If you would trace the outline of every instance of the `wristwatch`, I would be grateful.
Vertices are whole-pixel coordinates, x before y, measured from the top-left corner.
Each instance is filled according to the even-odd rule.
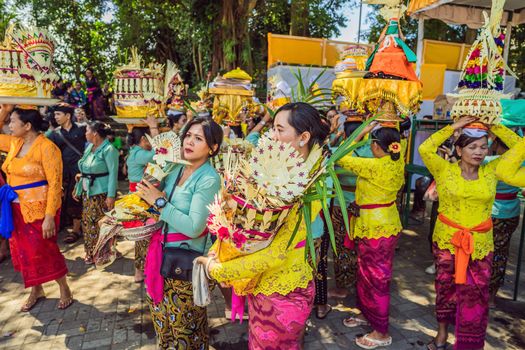
[[[266,125],[266,121],[262,120],[259,122],[262,126],[265,126]]]
[[[154,207],[158,210],[164,208],[167,204],[168,203],[167,199],[163,197],[160,197],[156,199],[154,203]]]

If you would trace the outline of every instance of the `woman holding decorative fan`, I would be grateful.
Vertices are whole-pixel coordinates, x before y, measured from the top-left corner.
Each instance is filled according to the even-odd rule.
[[[399,234],[402,228],[398,212],[395,203],[397,194],[404,182],[404,164],[400,136],[397,126],[398,117],[392,103],[385,103],[378,115],[381,123],[374,122],[365,127],[354,142],[359,142],[366,134],[370,134],[371,142],[370,147],[374,158],[360,158],[349,154],[338,163],[341,167],[357,175],[355,201],[350,207],[352,217],[353,237],[357,246],[357,300],[361,314],[346,318],[343,322],[346,327],[356,327],[368,324],[373,328],[372,332],[356,339],[356,344],[362,348],[371,349],[381,346],[389,346],[393,340],[388,334],[389,317],[390,285],[392,274],[394,253]],[[345,247],[351,247],[352,241],[348,238],[345,242]]]
[[[47,124],[36,109],[10,108],[3,104],[2,114],[12,109],[9,126],[12,135],[0,135],[0,151],[9,153],[1,168],[7,174],[7,184],[0,188],[0,234],[9,240],[14,268],[22,273],[25,288],[31,287],[31,293],[21,309],[24,313],[30,310],[45,296],[42,284],[54,280],[59,284],[60,294],[59,309],[65,309],[74,302],[66,279],[67,269],[64,258],[57,244],[57,228],[58,230],[62,193],[62,160],[60,150],[40,132],[47,130]]]
[[[318,203],[304,220],[298,216],[299,199],[310,180],[309,176],[318,166],[322,157],[322,148],[329,134],[329,126],[315,108],[304,102],[284,104],[276,113],[272,138],[262,137],[247,163],[241,163],[239,172],[234,176],[233,191],[224,190],[223,197],[212,205],[209,228],[219,236],[217,242],[212,249],[212,258],[199,258],[199,262],[205,265],[211,277],[219,282],[232,285],[235,293],[248,296],[249,316],[249,349],[301,349],[306,322],[313,306],[315,292],[312,269],[305,257],[306,230],[318,214],[320,207]],[[231,312],[241,311],[245,303],[241,302],[239,311],[233,304]]]
[[[223,138],[222,130],[219,125],[208,119],[197,117],[188,122],[182,131],[182,155],[189,165],[177,165],[164,180],[164,193],[145,180],[137,185],[137,194],[160,213],[160,220],[165,222],[163,234],[159,232],[152,235],[145,263],[145,281],[151,313],[159,347],[163,349],[207,349],[209,340],[206,308],[194,305],[191,271],[193,259],[197,256],[206,254],[211,243],[206,226],[209,211],[208,206],[220,190],[221,180],[209,160],[217,154]]]

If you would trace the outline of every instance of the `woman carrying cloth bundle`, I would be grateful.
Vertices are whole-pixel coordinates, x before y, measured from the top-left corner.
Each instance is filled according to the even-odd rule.
[[[358,304],[361,314],[346,318],[343,322],[345,326],[351,328],[364,325],[370,325],[374,330],[370,333],[356,339],[356,345],[366,349],[373,349],[380,346],[387,346],[392,343],[392,339],[388,334],[388,326],[390,291],[390,282],[392,275],[394,253],[400,231],[402,227],[395,202],[397,194],[404,182],[403,170],[404,166],[400,134],[395,125],[391,123],[380,124],[373,122],[367,126],[354,141],[359,142],[366,134],[370,133],[373,158],[361,158],[348,155],[338,163],[341,167],[356,174],[357,179],[354,205],[351,206],[353,233],[357,246],[357,296]],[[347,247],[351,240],[346,240],[345,244]]]
[[[312,269],[305,257],[306,224],[303,219],[294,238],[290,245],[290,240],[298,223],[298,206],[294,206],[290,213],[268,247],[247,255],[242,256],[220,263],[213,259],[201,257],[198,261],[207,266],[210,276],[219,282],[224,283],[257,277],[259,281],[248,296],[249,318],[249,349],[285,349],[294,350],[301,349],[307,320],[312,310],[315,292]],[[299,102],[284,105],[277,111],[274,124],[274,140],[291,145],[299,154],[303,160],[307,160],[313,148],[324,144],[329,134],[329,126],[316,109],[308,104]],[[313,222],[320,210],[320,204],[312,208],[312,217],[306,219]]]
[[[60,290],[59,309],[65,309],[73,303],[72,295],[66,280],[67,269],[64,258],[57,244],[57,231],[60,220],[60,212],[62,193],[62,159],[60,150],[41,133],[47,129],[48,124],[41,116],[37,110],[16,108],[13,111],[11,106],[2,105],[2,121],[12,109],[9,126],[12,135],[0,135],[0,151],[9,153],[1,168],[7,175],[7,184],[0,188],[0,235],[9,240],[14,268],[22,273],[25,288],[31,287],[31,292],[21,311],[26,312],[32,309],[45,295],[41,284],[54,280],[58,283]]]
[[[483,161],[488,153],[487,126],[477,122],[477,117],[462,117],[456,122],[435,133],[419,147],[421,158],[435,179],[440,199],[439,213],[433,236],[433,249],[437,272],[435,284],[436,290],[436,311],[439,328],[437,336],[428,347],[432,350],[446,348],[448,333],[448,324],[455,323],[456,349],[483,349],[488,320],[489,288],[494,247],[491,214],[496,193],[497,179],[495,169],[501,159],[496,159],[482,166]],[[461,128],[462,133],[455,143],[456,151],[460,159],[458,163],[450,163],[437,155],[438,147]],[[490,131],[509,146],[516,144],[520,139],[515,133],[501,125],[490,126]]]

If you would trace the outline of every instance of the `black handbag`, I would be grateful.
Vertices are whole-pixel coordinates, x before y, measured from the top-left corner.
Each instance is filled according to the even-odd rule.
[[[164,226],[163,254],[161,268],[160,272],[163,277],[177,280],[188,281],[192,281],[193,262],[195,258],[204,255],[207,242],[207,236],[205,242],[203,251],[201,252],[190,249],[189,244],[183,243],[178,247],[166,247],[168,226],[166,222]],[[169,197],[168,202],[170,202],[180,179],[182,175],[182,168],[177,178],[173,189]],[[181,248],[185,246],[188,248]]]

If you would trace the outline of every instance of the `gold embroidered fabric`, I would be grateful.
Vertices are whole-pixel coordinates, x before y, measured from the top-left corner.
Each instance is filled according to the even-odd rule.
[[[525,139],[523,139],[519,142],[502,156],[501,160],[496,169],[496,174],[500,180],[510,185],[521,187],[525,187],[525,168],[522,167],[522,165],[525,160]]]
[[[384,101],[389,101],[395,104],[398,111],[404,115],[409,115],[412,113],[417,113],[422,99],[422,84],[418,81],[383,79],[363,79],[360,87],[360,91],[358,101],[360,107],[364,109],[365,105],[370,110],[376,111]]]
[[[376,239],[384,237],[389,237],[397,234],[401,231],[402,227],[398,211],[395,202],[398,193],[404,182],[404,160],[402,155],[397,161],[392,160],[389,155],[381,158],[363,158],[355,157],[350,154],[340,160],[338,163],[343,168],[356,174],[358,178],[356,184],[355,200],[358,205],[383,204],[394,202],[394,204],[388,207],[371,209],[360,209],[360,216],[356,218],[352,217],[353,235],[357,238],[361,238]]]
[[[497,179],[495,170],[501,158],[496,159],[484,165],[480,166],[477,180],[467,180],[462,177],[461,170],[458,163],[451,163],[439,156],[436,151],[440,145],[453,135],[454,130],[450,125],[433,134],[433,135],[420,145],[419,150],[422,160],[435,178],[437,191],[439,196],[439,212],[460,225],[466,227],[474,227],[485,221],[491,217],[492,207],[496,193]],[[492,230],[486,233],[479,233],[473,232],[474,244],[474,250],[471,256],[473,260],[482,259],[494,250]],[[433,239],[440,249],[446,249],[455,254],[455,249],[450,241],[457,230],[437,220],[433,235]],[[494,125],[490,131],[511,147],[521,139],[512,131],[501,125]]]
[[[305,257],[305,248],[295,248],[298,243],[306,239],[306,226],[303,218],[293,242],[288,246],[289,241],[293,233],[298,219],[296,206],[289,215],[286,222],[277,234],[271,244],[266,248],[249,255],[243,256],[217,265],[211,272],[211,276],[219,282],[225,282],[233,286],[235,290],[237,280],[242,291],[246,286],[246,279],[258,280],[251,294],[256,295],[260,293],[267,296],[275,292],[285,296],[297,288],[306,288],[313,277],[312,269]],[[312,207],[312,223],[322,207],[319,202],[313,202]],[[214,250],[213,246],[210,250]]]
[[[2,166],[2,170],[6,173],[7,177],[6,181],[11,187],[47,180],[48,185],[30,189],[16,191],[20,204],[23,217],[26,223],[30,223],[43,218],[47,214],[54,216],[61,206],[62,188],[62,159],[60,151],[53,142],[49,140],[43,135],[39,135],[25,156],[21,158],[16,157],[23,145],[23,140],[7,135],[0,135],[0,151],[8,152],[7,158]]]

